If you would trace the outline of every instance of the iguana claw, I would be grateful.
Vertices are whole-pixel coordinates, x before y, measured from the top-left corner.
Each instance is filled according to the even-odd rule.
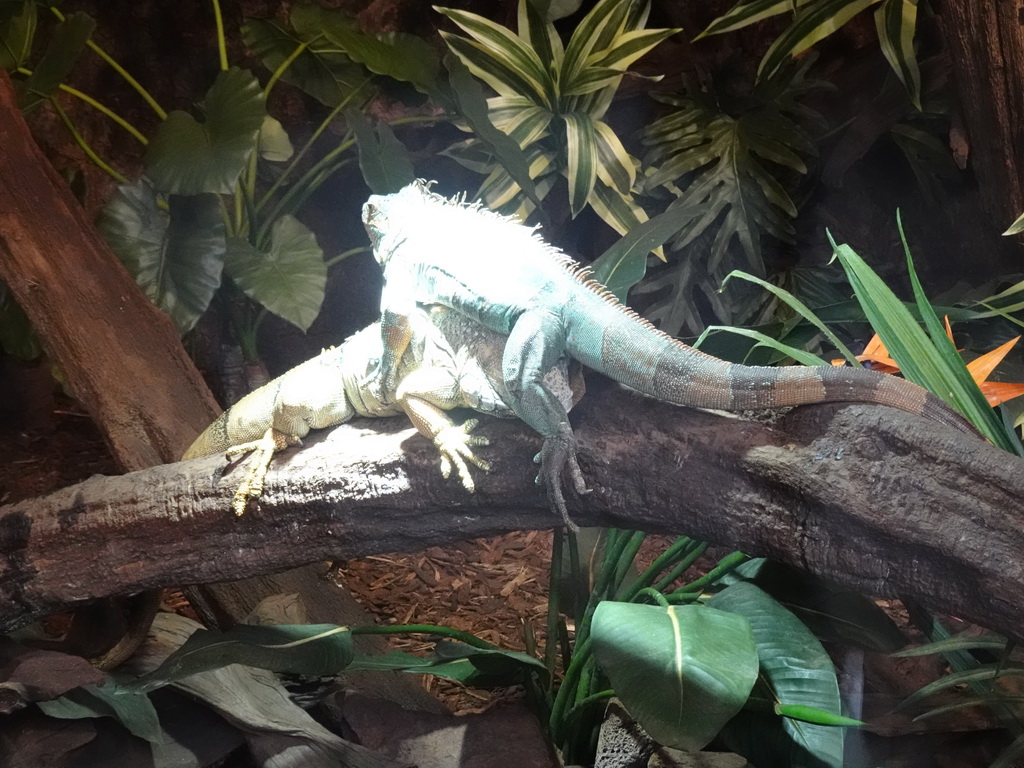
[[[470,419],[460,425],[451,425],[440,430],[433,438],[435,445],[440,453],[442,476],[446,479],[450,477],[453,464],[465,489],[471,493],[475,492],[475,485],[467,465],[467,461],[486,472],[490,470],[490,463],[474,454],[471,446],[485,446],[491,443],[486,437],[470,435],[470,432],[480,423],[475,419]]]
[[[568,422],[559,424],[557,434],[546,437],[541,452],[535,456],[534,461],[542,466],[537,478],[537,483],[545,486],[553,509],[559,514],[567,527],[574,532],[579,532],[579,527],[570,519],[562,490],[562,473],[567,468],[575,491],[581,495],[591,491],[587,486],[577,460],[575,439]]]
[[[232,507],[237,517],[243,515],[250,499],[255,499],[262,494],[265,478],[274,453],[287,447],[302,442],[299,438],[286,435],[272,428],[268,428],[262,437],[257,440],[233,446],[225,451],[225,456],[229,458],[236,455],[252,452],[253,456],[242,481],[235,492],[232,503]]]

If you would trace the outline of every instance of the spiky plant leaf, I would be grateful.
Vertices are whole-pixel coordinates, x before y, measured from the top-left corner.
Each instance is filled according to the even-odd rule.
[[[697,36],[695,41],[705,37],[737,30],[771,17],[792,11],[794,7],[794,0],[743,0],[727,12],[714,20]],[[802,0],[797,4],[805,4],[807,0]]]
[[[818,0],[812,3],[806,3],[797,15],[793,23],[776,40],[762,58],[758,71],[758,79],[766,79],[775,74],[789,58],[797,56],[837,30],[856,15],[881,0]]]
[[[921,111],[921,76],[913,45],[917,19],[918,0],[883,0],[882,4],[875,12],[875,23],[882,52],[897,76],[903,84],[915,108]]]
[[[718,269],[730,240],[736,237],[753,272],[763,273],[759,235],[764,232],[784,241],[791,241],[796,208],[789,195],[761,159],[804,173],[806,169],[799,157],[787,144],[800,129],[781,112],[768,108],[735,118],[701,109],[693,102],[680,104],[684,116],[694,122],[681,125],[680,115],[671,115],[655,122],[646,133],[644,141],[650,148],[645,163],[656,169],[645,180],[649,186],[672,184],[683,188],[678,197],[680,208],[688,212],[688,219],[681,224],[675,247],[682,248],[716,224],[717,232],[708,268],[713,272]]]
[[[556,172],[567,177],[570,207],[574,216],[589,204],[611,226],[620,232],[647,218],[630,195],[635,177],[634,162],[610,127],[600,121],[629,65],[676,30],[645,30],[649,0],[600,0],[583,19],[564,48],[548,18],[526,0],[520,0],[517,34],[476,14],[445,8],[436,9],[457,24],[469,37],[443,32],[451,51],[476,75],[500,95],[490,101],[491,123],[531,153],[530,176],[540,188],[550,188],[555,180],[543,178]],[[477,194],[491,207],[528,212],[542,198],[524,201],[516,173],[487,165],[471,140],[447,151],[469,167],[489,172]]]

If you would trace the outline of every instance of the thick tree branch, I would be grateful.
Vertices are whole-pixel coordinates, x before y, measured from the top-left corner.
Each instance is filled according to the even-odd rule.
[[[793,411],[775,427],[666,405],[608,386],[587,395],[574,417],[581,446],[581,464],[594,490],[571,507],[577,522],[689,534],[791,563],[854,588],[877,595],[914,595],[933,607],[1021,638],[1024,616],[1024,463],[983,442],[891,409],[870,406],[818,407]],[[487,421],[481,430],[495,441],[487,454],[493,465],[473,496],[438,475],[433,447],[396,419],[346,425],[277,458],[258,506],[239,519],[230,512],[230,497],[242,472],[217,457],[110,478],[97,477],[44,498],[0,508],[0,625],[11,625],[85,600],[165,585],[236,579],[326,559],[423,548],[512,530],[550,527],[557,521],[533,482],[538,438],[518,422]]]

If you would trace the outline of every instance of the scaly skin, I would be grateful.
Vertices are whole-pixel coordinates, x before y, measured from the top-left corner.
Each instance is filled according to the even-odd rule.
[[[275,452],[300,441],[309,431],[342,424],[355,416],[380,417],[405,413],[419,432],[433,441],[441,455],[441,473],[447,478],[454,467],[464,487],[472,493],[476,488],[467,464],[471,463],[486,471],[488,464],[473,453],[473,446],[487,445],[487,439],[469,434],[478,423],[475,419],[456,426],[445,411],[461,407],[505,417],[513,416],[500,372],[505,338],[456,313],[437,306],[429,310],[418,307],[405,316],[389,315],[385,323],[375,324],[353,335],[347,341],[296,367],[240,400],[208,427],[185,453],[183,460],[224,452],[227,456],[256,452],[232,502],[236,514],[242,515],[250,499],[260,496],[269,463]],[[550,369],[548,379],[551,388],[559,392],[566,407],[572,406],[567,363],[564,359]],[[385,388],[376,385],[385,346],[398,361],[393,382]]]
[[[363,210],[363,220],[386,278],[381,311],[396,316],[409,315],[417,306],[442,304],[506,338],[501,368],[511,410],[545,438],[539,461],[551,502],[566,524],[571,526],[562,490],[562,476],[566,471],[578,493],[587,491],[576,457],[575,440],[564,408],[540,375],[565,355],[646,394],[668,402],[694,407],[740,410],[845,401],[882,404],[927,417],[965,432],[975,432],[968,422],[945,403],[910,382],[863,369],[824,367],[756,367],[730,364],[700,352],[659,331],[615,299],[571,259],[539,238],[533,229],[474,204],[433,194],[420,180],[389,196],[371,196]],[[397,359],[386,351],[377,384],[386,389],[397,374]]]

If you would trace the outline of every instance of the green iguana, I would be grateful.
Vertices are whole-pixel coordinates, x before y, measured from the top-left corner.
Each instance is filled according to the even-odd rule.
[[[501,417],[514,417],[500,372],[505,338],[453,311],[440,307],[418,308],[400,318],[389,318],[390,336],[382,337],[380,322],[355,333],[340,346],[325,351],[242,398],[210,425],[186,451],[183,460],[225,452],[228,456],[254,451],[255,455],[233,498],[235,514],[243,514],[249,499],[261,495],[266,470],[274,452],[300,441],[310,431],[340,424],[356,416],[381,417],[405,413],[419,432],[433,441],[441,454],[441,472],[447,479],[454,465],[464,487],[472,493],[475,486],[466,462],[487,470],[489,465],[473,453],[472,446],[487,445],[487,439],[469,434],[478,422],[474,418],[456,426],[444,411],[462,406]],[[571,376],[566,358],[550,366],[545,383],[568,409],[579,396],[583,381]],[[397,363],[392,382],[381,388],[377,379],[385,349],[398,345],[402,349],[393,356]]]
[[[566,469],[578,494],[588,492],[576,458],[576,442],[562,403],[545,384],[542,373],[566,356],[656,399],[686,406],[730,410],[775,408],[816,403],[850,401],[887,405],[932,419],[965,432],[975,432],[968,422],[944,402],[908,381],[864,369],[825,367],[758,367],[730,364],[700,352],[660,331],[620,302],[567,255],[542,240],[532,228],[459,198],[447,199],[430,191],[429,184],[420,179],[392,195],[372,195],[363,207],[363,220],[386,279],[382,299],[382,333],[394,337],[388,318],[407,316],[423,305],[442,304],[506,338],[501,369],[512,411],[543,436],[539,481],[546,485],[550,501],[567,526],[571,526],[562,490],[562,476]],[[399,372],[401,346],[387,349],[376,385],[387,393]]]

